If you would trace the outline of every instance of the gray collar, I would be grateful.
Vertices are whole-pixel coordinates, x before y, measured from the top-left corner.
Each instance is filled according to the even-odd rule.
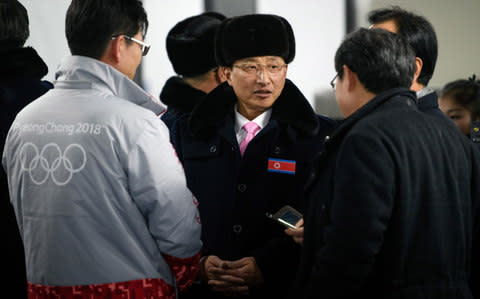
[[[434,90],[426,87],[425,87],[416,93],[417,97],[417,99],[419,99],[431,93],[435,92]]]
[[[83,56],[74,56],[67,56],[61,63],[56,71],[54,84],[55,88],[93,88],[131,102],[152,111],[157,115],[163,113],[166,109],[165,105],[144,90],[133,81],[123,74],[111,66],[96,59]]]

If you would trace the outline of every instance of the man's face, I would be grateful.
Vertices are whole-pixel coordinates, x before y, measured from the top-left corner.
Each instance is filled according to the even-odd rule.
[[[337,77],[335,85],[335,94],[336,100],[340,109],[340,110],[345,118],[349,117],[350,115],[356,111],[357,107],[356,99],[355,97],[351,97],[347,91],[345,84],[345,80],[339,77]]]
[[[235,61],[232,68],[227,68],[225,73],[228,83],[233,89],[238,99],[238,111],[247,118],[252,119],[265,111],[271,107],[280,95],[284,87],[288,67],[283,58],[276,56],[256,56],[242,59]]]

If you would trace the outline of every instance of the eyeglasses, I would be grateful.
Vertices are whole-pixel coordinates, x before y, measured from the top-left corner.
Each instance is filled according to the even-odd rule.
[[[334,89],[335,89],[336,83],[336,81],[338,77],[338,72],[330,82],[331,87]]]
[[[118,37],[118,36],[122,36],[126,39],[130,40],[136,43],[141,46],[142,56],[146,56],[148,53],[151,46],[151,45],[144,42],[136,39],[132,37],[125,35],[121,34],[121,35],[112,36],[112,39],[114,39]]]
[[[233,67],[235,67],[239,68],[246,73],[250,75],[254,75],[258,74],[259,71],[263,71],[266,70],[268,74],[274,75],[279,74],[283,69],[283,68],[287,66],[286,64],[275,63],[265,64],[267,65],[255,63],[243,63],[241,64],[233,65]]]

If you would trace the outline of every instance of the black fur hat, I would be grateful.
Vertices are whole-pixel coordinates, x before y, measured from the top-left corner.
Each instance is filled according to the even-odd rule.
[[[225,66],[232,66],[233,62],[239,59],[256,56],[279,56],[283,58],[287,64],[291,62],[295,55],[295,40],[292,28],[286,19],[280,16],[264,14],[253,14],[229,18],[223,21],[217,31],[215,46],[215,54],[218,65]]]
[[[208,12],[187,18],[177,23],[169,32],[166,39],[166,46],[168,56],[176,73],[183,76],[190,77],[202,74],[217,66],[215,59],[214,48],[214,41],[216,29],[226,17],[220,13],[212,12]]]

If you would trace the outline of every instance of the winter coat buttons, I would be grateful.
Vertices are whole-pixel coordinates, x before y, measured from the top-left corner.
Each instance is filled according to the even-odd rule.
[[[247,188],[248,187],[244,184],[239,184],[238,186],[238,190],[241,192],[245,192]]]
[[[240,234],[242,230],[242,226],[237,224],[238,225],[233,225],[233,230],[236,234]]]

